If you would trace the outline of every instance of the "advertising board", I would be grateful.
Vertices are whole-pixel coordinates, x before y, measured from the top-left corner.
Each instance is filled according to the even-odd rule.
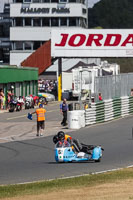
[[[54,57],[133,57],[133,29],[78,29],[74,28],[74,29],[70,28],[72,29],[53,29],[51,32],[51,56]]]

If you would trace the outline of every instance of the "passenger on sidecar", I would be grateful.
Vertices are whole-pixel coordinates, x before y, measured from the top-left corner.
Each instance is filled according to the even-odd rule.
[[[102,150],[104,150],[100,147],[102,146],[92,146],[92,144],[90,150],[83,152],[84,151],[76,152],[72,149],[71,145],[68,141],[64,140],[65,141],[58,141],[55,146],[55,158],[56,162],[74,162],[91,161],[100,162],[102,155]],[[90,146],[91,145],[85,145],[86,148]]]

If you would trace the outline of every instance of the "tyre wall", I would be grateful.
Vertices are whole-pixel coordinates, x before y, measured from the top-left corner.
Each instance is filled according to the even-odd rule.
[[[105,122],[108,121],[122,117],[129,116],[127,115],[133,114],[133,96],[127,96],[123,97],[114,99],[106,100],[101,102],[95,103],[91,103],[91,108],[86,109],[85,112],[85,123],[86,127],[88,125]]]

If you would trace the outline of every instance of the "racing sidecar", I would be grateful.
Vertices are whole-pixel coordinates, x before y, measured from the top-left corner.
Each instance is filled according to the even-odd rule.
[[[100,162],[101,160],[102,154],[102,150],[103,150],[101,146],[86,145],[82,144],[83,145],[84,145],[82,149],[81,148],[81,152],[76,152],[74,151],[69,143],[66,144],[64,143],[57,142],[55,146],[55,158],[56,162],[76,162],[91,161]],[[87,150],[84,151],[84,149],[85,149]],[[83,149],[83,152],[82,150]]]

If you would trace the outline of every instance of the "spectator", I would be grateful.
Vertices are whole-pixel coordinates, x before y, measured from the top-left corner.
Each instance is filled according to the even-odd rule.
[[[102,99],[102,95],[103,94],[99,93],[99,101],[100,101],[104,100]]]
[[[133,96],[133,87],[131,90],[131,96]]]
[[[66,126],[67,124],[67,116],[68,106],[66,100],[67,99],[63,99],[63,103],[61,104],[60,105],[60,111],[63,115],[63,119],[62,120],[61,125]]]
[[[88,110],[88,106],[89,107],[87,103],[85,103],[84,106],[85,111],[87,108]]]
[[[7,108],[9,108],[9,104],[12,99],[13,99],[13,95],[15,95],[10,91],[8,91],[7,94]]]
[[[3,110],[4,97],[4,93],[2,87],[0,90],[0,109]]]
[[[49,92],[47,93],[52,93],[56,91],[57,89],[57,85],[55,80],[39,80],[38,83],[38,90],[40,91]]]
[[[34,105],[37,106],[39,101],[39,97],[37,96],[33,96]]]
[[[95,98],[93,97],[91,97],[91,102],[94,103],[95,102]]]

